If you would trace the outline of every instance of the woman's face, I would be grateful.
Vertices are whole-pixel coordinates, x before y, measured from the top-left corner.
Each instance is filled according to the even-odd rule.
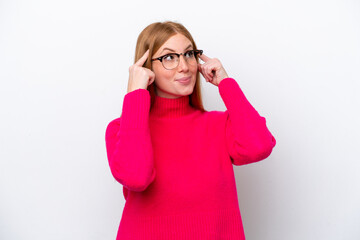
[[[152,62],[152,69],[155,74],[155,84],[156,86],[155,90],[157,95],[161,97],[168,98],[177,98],[183,96],[190,95],[193,91],[196,80],[196,76],[198,69],[197,64],[189,65],[186,61],[182,54],[179,60],[179,65],[175,68],[171,70],[165,69],[160,61],[157,60]],[[184,53],[189,50],[194,49],[189,39],[183,35],[178,33],[177,34],[168,39],[158,50],[152,57],[154,59],[170,53]],[[188,77],[189,81],[185,82],[178,81],[187,79]]]

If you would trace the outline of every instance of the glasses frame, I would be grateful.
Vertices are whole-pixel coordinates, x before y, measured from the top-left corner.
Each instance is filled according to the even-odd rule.
[[[163,62],[163,58],[169,55],[175,55],[180,59],[180,55],[184,55],[184,54],[189,52],[190,51],[194,51],[194,55],[196,58],[198,54],[201,55],[203,54],[203,50],[189,50],[183,53],[169,53],[164,55],[157,58],[151,59],[151,61],[154,61],[159,60],[162,64],[163,67],[168,70],[172,70],[176,68],[177,67],[178,67],[180,61],[178,63],[176,67],[169,69],[164,66]]]

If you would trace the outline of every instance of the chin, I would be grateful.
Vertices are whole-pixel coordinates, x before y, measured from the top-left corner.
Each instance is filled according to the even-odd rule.
[[[193,93],[193,89],[189,89],[189,90],[182,91],[177,93],[179,97],[180,96],[187,96],[192,94]]]

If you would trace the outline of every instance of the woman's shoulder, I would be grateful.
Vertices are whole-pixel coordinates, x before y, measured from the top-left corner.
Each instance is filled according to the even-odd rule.
[[[222,131],[226,125],[226,116],[225,112],[216,110],[212,110],[210,111],[206,111],[202,112],[195,125],[200,129],[204,129],[205,131],[209,131],[213,135],[221,134],[224,131]]]
[[[202,116],[207,119],[209,119],[213,121],[222,121],[226,120],[227,116],[227,113],[223,111],[217,110],[212,110],[208,111],[206,109],[203,113],[202,111]]]
[[[225,111],[215,110],[206,110],[202,113],[205,114],[209,116],[216,116],[214,117],[218,116],[221,116],[225,114]]]

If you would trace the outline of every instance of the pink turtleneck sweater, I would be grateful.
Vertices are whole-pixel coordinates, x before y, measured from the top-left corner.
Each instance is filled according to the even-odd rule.
[[[138,89],[126,94],[123,103],[122,115],[109,123],[106,130],[106,144],[108,161],[112,175],[123,187],[124,196],[126,200],[117,234],[117,240],[160,240],[164,239],[179,240],[240,240],[245,239],[238,201],[233,165],[241,165],[259,161],[268,157],[277,142],[267,128],[265,118],[260,116],[248,101],[236,81],[231,78],[224,78],[217,87],[227,109],[225,112],[219,111],[203,112],[192,107],[189,103],[189,97],[185,96],[175,99],[169,99],[156,96],[154,106],[150,109],[150,93],[144,89]]]

